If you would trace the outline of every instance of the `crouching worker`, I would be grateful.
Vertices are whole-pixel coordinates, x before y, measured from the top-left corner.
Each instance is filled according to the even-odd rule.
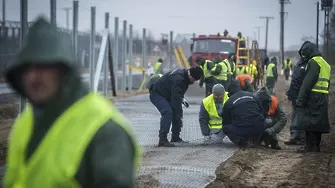
[[[248,74],[241,74],[243,75],[238,75],[237,74],[236,79],[240,81],[240,84],[241,88],[243,91],[254,92],[255,90],[253,86],[254,79],[253,78],[253,77]]]
[[[232,142],[241,147],[247,146],[248,141],[257,142],[265,129],[265,124],[264,126],[265,119],[262,107],[258,99],[250,92],[242,91],[240,84],[238,80],[232,80],[232,82],[228,89],[229,98],[226,102],[223,108],[222,118],[223,124],[223,132]]]
[[[281,148],[278,143],[277,136],[277,135],[285,126],[287,122],[287,119],[285,114],[279,103],[279,101],[277,97],[271,96],[266,88],[267,87],[264,87],[257,91],[255,95],[263,106],[263,110],[266,118],[265,123],[266,128],[264,132],[261,137],[260,141],[263,142],[267,148],[270,144],[272,149],[281,149]]]
[[[203,75],[203,70],[199,67],[193,67],[189,69],[176,69],[172,71],[165,74],[152,85],[149,90],[150,94],[150,100],[160,113],[161,114],[159,136],[159,141],[158,146],[167,147],[173,147],[174,145],[167,140],[167,136],[170,131],[171,124],[172,122],[172,135],[171,142],[185,142],[180,138],[180,134],[182,126],[182,121],[183,113],[182,104],[184,100],[184,95],[190,85],[201,78]]]
[[[222,138],[225,136],[222,131],[222,120],[221,116],[224,104],[228,99],[228,94],[225,90],[224,86],[220,84],[215,84],[213,88],[212,94],[205,98],[204,98],[200,107],[199,118],[199,122],[202,134],[205,136],[205,140],[207,140],[211,138],[211,136]]]

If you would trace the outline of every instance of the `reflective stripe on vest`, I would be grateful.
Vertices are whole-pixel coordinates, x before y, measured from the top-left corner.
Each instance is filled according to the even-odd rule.
[[[290,69],[292,62],[291,61],[287,61],[287,59],[284,63],[284,69]]]
[[[255,77],[257,72],[257,70],[256,66],[255,66],[252,64],[251,64],[247,67],[246,68],[247,73],[248,73],[253,77]]]
[[[221,71],[219,75],[213,75],[215,79],[226,81],[228,77],[227,78],[228,74],[228,68],[224,62],[221,62],[219,63],[215,66],[220,65],[222,67]]]
[[[268,63],[267,70],[267,77],[274,77],[273,73],[273,69],[275,66],[275,64],[274,63],[270,63],[269,65]]]
[[[240,81],[240,84],[243,89],[246,85],[245,82],[246,79],[248,79],[252,85],[253,81],[253,77],[248,74],[241,74],[243,75],[238,75],[237,74],[236,79]]]
[[[245,37],[241,36],[243,37],[239,37],[237,38],[241,41],[245,41]]]
[[[272,117],[276,116],[276,112],[278,107],[278,98],[277,98],[273,96],[271,96],[271,105],[268,112],[268,115]]]
[[[129,134],[132,139],[134,144],[135,153],[134,169],[139,167],[140,152],[131,130],[131,125],[119,111],[113,106],[111,102],[98,94],[89,93],[69,107],[53,124],[29,160],[26,161],[27,146],[31,139],[34,126],[34,118],[32,106],[28,105],[25,110],[19,117],[15,123],[11,131],[9,143],[7,166],[7,170],[4,179],[4,187],[9,188],[56,188],[61,187],[76,188],[80,186],[75,177],[87,148],[96,133],[108,120],[112,120],[118,124]]]
[[[162,64],[163,63],[157,62],[154,64],[154,74],[158,74],[158,71]]]
[[[236,70],[236,74],[239,75],[245,74],[245,67],[238,67]]]
[[[211,71],[207,69],[207,63],[212,62],[208,60],[206,60],[203,66],[199,66],[203,69],[204,78],[208,78],[212,76],[210,72]]]
[[[320,68],[319,77],[315,85],[313,86],[312,91],[315,92],[323,93],[328,94],[329,89],[329,85],[331,72],[331,68],[329,64],[320,56],[318,56],[311,58],[318,64]]]
[[[204,99],[203,98],[203,103],[204,107],[206,110],[209,116],[209,122],[208,122],[210,130],[211,129],[221,129],[222,127],[222,119],[220,115],[218,114],[215,103],[214,98],[212,93],[211,95],[210,95]],[[228,99],[229,99],[228,94],[228,92],[226,92],[224,96],[223,102],[223,106]]]
[[[230,76],[231,75],[233,74],[232,69],[230,65],[230,63],[228,59],[225,59],[224,62],[227,68],[227,72]]]

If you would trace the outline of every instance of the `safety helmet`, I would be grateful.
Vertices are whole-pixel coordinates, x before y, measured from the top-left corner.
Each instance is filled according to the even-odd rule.
[[[238,32],[237,36],[240,37],[242,36],[242,33],[240,32]]]

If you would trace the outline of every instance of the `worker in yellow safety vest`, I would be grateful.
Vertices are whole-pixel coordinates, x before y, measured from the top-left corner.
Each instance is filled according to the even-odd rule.
[[[199,86],[202,87],[204,82],[205,84],[206,89],[205,92],[205,96],[209,96],[212,92],[212,87],[215,85],[216,81],[210,71],[215,67],[214,62],[207,60],[201,57],[197,57],[196,59],[196,63],[202,68],[203,72],[203,76],[200,80],[199,82]]]
[[[29,103],[17,119],[13,126],[9,137],[8,156],[6,163],[6,170],[3,184],[4,188],[47,188],[66,187],[70,188],[89,187],[125,187],[133,187],[139,160],[140,153],[131,129],[132,125],[117,109],[111,102],[99,94],[91,92],[86,88],[76,67],[76,59],[68,42],[54,25],[50,24],[43,18],[38,18],[31,27],[24,44],[15,61],[6,71],[6,80],[11,87],[24,98],[28,99]]]
[[[268,90],[271,95],[273,94],[273,90],[275,86],[278,76],[277,67],[276,69],[277,63],[277,61],[276,57],[273,57],[270,62],[267,66],[266,84],[266,86]]]
[[[240,46],[239,44],[240,48],[245,48],[246,46],[246,41],[245,37],[243,37],[241,32],[238,32],[237,37],[239,41]],[[244,56],[244,54],[242,54],[244,53],[240,54]],[[243,52],[243,50],[241,51]]]
[[[226,88],[230,87],[229,86],[229,82],[228,77],[230,70],[229,63],[227,63],[221,60],[222,59],[218,56],[214,59],[216,59],[215,63],[216,63],[214,68],[210,71],[211,75],[215,78],[216,82],[221,84]]]
[[[247,74],[246,67],[244,66],[240,66],[242,67],[237,67],[236,70],[236,75],[238,75]]]
[[[205,136],[205,140],[207,141],[213,137],[218,137],[222,139],[224,135],[222,131],[222,120],[221,116],[224,104],[229,99],[228,94],[225,90],[224,86],[220,84],[216,84],[213,88],[213,93],[209,96],[203,99],[202,102],[200,109],[199,116],[199,122],[200,126],[203,136]]]
[[[252,76],[254,80],[253,85],[254,89],[258,89],[256,87],[258,81],[257,78],[258,80],[258,75],[257,64],[256,60],[253,60],[251,64],[250,63],[248,67],[246,67],[246,69],[247,73]]]
[[[230,36],[229,33],[227,29],[225,29],[222,36],[228,38],[232,37]]]
[[[158,60],[154,65],[154,74],[164,74],[162,65],[163,61],[160,57]]]
[[[325,59],[321,55],[315,43],[308,43],[302,46],[300,53],[304,61],[308,61],[307,65],[304,79],[301,86],[298,97],[296,101],[297,115],[294,121],[296,121],[296,125],[299,130],[304,130],[306,137],[305,142],[305,146],[299,149],[298,152],[320,152],[320,146],[322,134],[330,132],[330,126],[328,114],[329,93],[329,89],[331,77],[331,67]]]
[[[285,62],[284,60],[283,68],[282,68],[284,71],[285,79],[288,80],[290,75],[290,71],[293,69],[292,60],[291,62],[290,58],[287,58]]]

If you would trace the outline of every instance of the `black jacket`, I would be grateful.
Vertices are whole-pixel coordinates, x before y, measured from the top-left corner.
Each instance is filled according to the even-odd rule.
[[[157,94],[163,97],[169,102],[174,114],[176,118],[181,118],[183,113],[182,108],[182,100],[184,97],[184,95],[188,88],[190,84],[190,82],[188,76],[188,70],[186,69],[176,69],[172,71],[165,74],[158,80],[154,84],[151,88],[150,92],[156,94]]]
[[[295,66],[294,66],[290,85],[288,90],[286,93],[287,96],[289,100],[294,101],[297,99],[301,85],[304,79],[306,72],[306,68],[307,62],[301,59],[300,59]]]
[[[263,110],[261,105],[258,99],[250,92],[246,92],[241,90],[239,82],[237,80],[233,80],[231,85],[229,86],[228,90],[230,98],[226,102],[224,106],[222,115],[223,125],[227,125],[232,124],[235,130],[229,130],[239,136],[252,136],[261,132],[265,129],[265,119],[263,115]]]

